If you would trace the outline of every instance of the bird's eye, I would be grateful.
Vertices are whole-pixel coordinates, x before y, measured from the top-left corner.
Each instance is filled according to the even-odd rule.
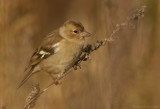
[[[78,31],[76,30],[72,31],[75,33],[78,33]]]

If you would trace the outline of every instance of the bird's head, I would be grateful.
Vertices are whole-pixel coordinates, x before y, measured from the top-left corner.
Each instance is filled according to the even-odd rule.
[[[61,36],[68,40],[73,41],[80,41],[85,39],[85,37],[87,37],[91,35],[90,33],[86,31],[84,27],[80,22],[72,21],[66,21],[60,28],[59,33]]]

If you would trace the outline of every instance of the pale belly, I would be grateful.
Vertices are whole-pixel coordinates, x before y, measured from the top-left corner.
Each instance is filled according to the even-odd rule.
[[[56,54],[52,55],[46,59],[41,62],[40,65],[41,69],[49,73],[57,74],[60,73],[64,72],[66,68],[72,64],[76,61],[77,61],[79,56],[81,53],[81,49],[83,48],[78,46],[77,48],[75,45],[75,47],[71,49],[70,48],[63,50],[65,49],[60,49]]]

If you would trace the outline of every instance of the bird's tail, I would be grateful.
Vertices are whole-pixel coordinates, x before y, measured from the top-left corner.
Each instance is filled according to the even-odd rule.
[[[17,88],[18,89],[23,85],[24,85],[25,82],[34,74],[36,73],[33,72],[33,68],[32,67],[24,77],[22,81],[20,83]],[[25,69],[25,71],[26,71],[26,70]]]

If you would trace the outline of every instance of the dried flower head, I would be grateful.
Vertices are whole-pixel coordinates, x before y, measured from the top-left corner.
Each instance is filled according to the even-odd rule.
[[[33,85],[31,91],[27,97],[25,103],[24,109],[29,109],[35,106],[35,104],[40,92],[40,89],[39,84],[35,84],[37,85]]]

